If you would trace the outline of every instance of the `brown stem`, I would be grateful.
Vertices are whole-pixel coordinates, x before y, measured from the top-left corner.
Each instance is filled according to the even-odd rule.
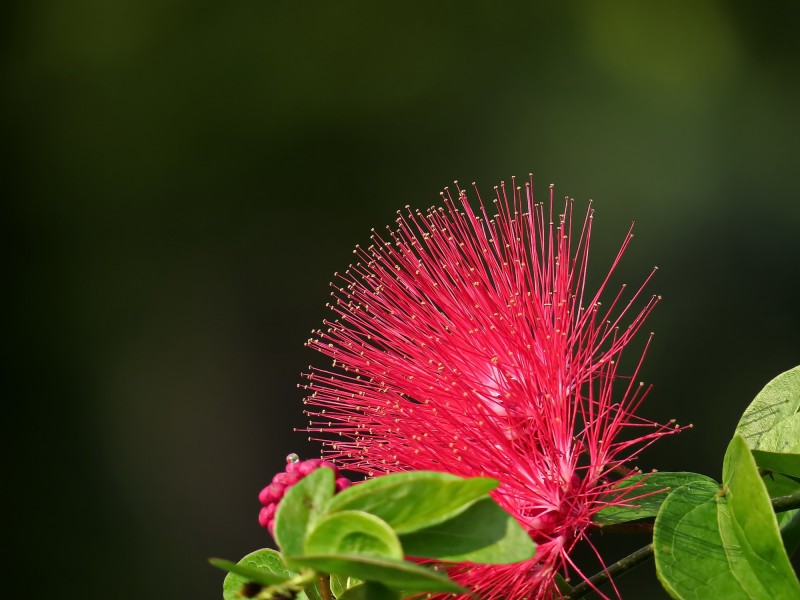
[[[318,585],[322,599],[323,600],[332,600],[332,593],[330,587],[330,575],[319,575],[318,580]]]
[[[784,512],[798,508],[800,508],[800,493],[797,493],[772,499],[773,510],[777,513]]]
[[[571,600],[582,597],[608,581],[613,577],[621,574],[631,569],[649,559],[653,556],[653,545],[649,544],[609,566],[606,570],[602,571],[591,577],[588,581],[584,581],[573,587],[567,597]]]

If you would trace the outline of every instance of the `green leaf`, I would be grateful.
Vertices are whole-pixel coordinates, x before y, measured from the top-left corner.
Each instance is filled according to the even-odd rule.
[[[334,494],[334,474],[332,469],[323,467],[315,470],[288,489],[277,510],[275,525],[275,538],[284,555],[298,556],[302,555],[307,533],[313,526],[322,513],[324,506]]]
[[[754,459],[743,437],[736,434],[730,444],[723,463],[723,483],[729,487],[728,515],[735,528],[721,528],[722,538],[734,548],[737,543],[748,548],[757,557],[751,562],[760,584],[753,586],[751,594],[762,589],[772,592],[771,598],[779,598],[778,593],[787,593],[786,597],[800,598],[800,586],[781,540],[777,519],[770,502],[768,491],[762,480]]]
[[[239,592],[245,584],[252,581],[265,586],[282,583],[295,575],[287,569],[279,553],[271,549],[260,549],[245,556],[237,563],[221,559],[212,558],[208,561],[214,566],[228,572],[223,583],[223,600],[240,600]]]
[[[330,575],[330,587],[334,596],[338,598],[347,590],[363,582],[358,579],[350,577],[345,577],[337,575]]]
[[[246,581],[250,581],[265,585],[271,585],[285,582],[289,577],[280,576],[254,568],[247,566],[240,565],[231,561],[215,558],[209,559],[209,561],[212,565],[220,569],[239,576],[245,578]]]
[[[323,597],[320,591],[319,587],[318,578],[315,578],[315,581],[305,587],[303,592],[296,596],[296,600],[323,600]]]
[[[336,575],[330,575],[329,582],[330,588],[333,595],[337,598],[343,594],[348,587],[347,582],[349,578]]]
[[[350,588],[342,595],[337,597],[340,600],[400,600],[401,594],[397,591],[376,582],[367,582]]]
[[[778,376],[766,385],[744,412],[735,431],[744,437],[752,451],[758,465],[764,468],[800,477],[800,407],[800,365]]]
[[[748,598],[793,599],[800,597],[800,587],[783,548],[767,492],[745,440],[737,434],[731,442],[725,456],[722,488],[707,481],[698,481],[681,487],[669,494],[657,516],[654,528],[654,549],[657,575],[665,588],[674,598],[696,600],[709,598],[744,599]]]
[[[319,520],[306,539],[304,554],[313,555],[329,554],[360,555],[402,559],[404,555],[403,548],[394,531],[386,522],[371,514],[360,511],[344,511],[326,515]]]
[[[506,564],[527,560],[533,556],[536,546],[523,528],[493,500],[487,496],[475,502],[460,514],[442,523],[399,536],[406,555],[423,558],[433,558],[450,562],[470,562],[490,564]]]
[[[608,525],[626,522],[639,519],[656,516],[662,504],[671,490],[685,485],[702,481],[714,483],[714,480],[704,475],[688,472],[656,472],[648,474],[634,475],[620,482],[614,489],[621,491],[635,487],[621,500],[632,506],[610,506],[598,512],[594,517],[594,522],[599,525]],[[620,496],[616,492],[609,496],[612,500]],[[642,481],[641,485],[634,487]]]
[[[727,562],[717,522],[717,498],[718,486],[709,482],[700,482],[678,488],[668,496],[655,520],[653,541],[657,576],[664,587],[673,598],[684,599],[721,598],[741,598],[743,590],[731,573],[731,567]]]
[[[794,453],[771,452],[759,450],[753,450],[753,455],[758,465],[764,469],[772,470],[779,473],[783,473],[797,477],[800,477],[800,454]],[[792,435],[800,435],[800,419],[794,418],[795,423],[792,424],[793,430]]]
[[[401,560],[359,555],[345,555],[329,554],[286,558],[292,562],[312,568],[320,572],[355,577],[367,581],[376,581],[395,589],[407,592],[442,592],[463,593],[467,591],[444,575],[422,566],[406,561]]]
[[[465,479],[450,474],[431,471],[414,471],[381,476],[353,486],[336,495],[327,506],[328,513],[349,510],[359,510],[373,514],[384,520],[399,534],[407,533],[443,522],[462,511],[471,503],[499,485],[497,480],[481,477]]]

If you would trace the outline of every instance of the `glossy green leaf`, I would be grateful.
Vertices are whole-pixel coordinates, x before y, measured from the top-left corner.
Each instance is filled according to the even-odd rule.
[[[671,493],[664,502],[655,521],[653,542],[657,576],[663,585],[673,598],[684,599],[725,598],[741,598],[743,591],[737,580],[732,574],[722,542],[717,521],[717,495],[720,487],[709,482],[699,482],[678,488]]]
[[[334,474],[332,469],[326,468],[319,468],[308,475],[288,489],[277,510],[274,530],[277,543],[285,556],[297,556],[302,555],[307,533],[313,526],[323,511],[324,506],[334,494]]]
[[[407,555],[422,558],[433,558],[445,561],[458,562],[470,562],[490,564],[507,564],[529,559],[533,556],[536,546],[523,528],[493,500],[487,496],[475,502],[460,514],[440,524],[400,536],[400,540]]]
[[[737,547],[744,550],[749,559],[748,563],[758,580],[751,581],[742,576],[743,585],[752,598],[766,592],[770,598],[800,598],[800,586],[781,541],[777,520],[772,508],[767,490],[762,480],[754,459],[744,438],[737,434],[729,445],[723,464],[723,483],[729,488],[726,497],[728,511],[720,511],[721,535],[731,554]]]
[[[363,583],[362,581],[356,578],[336,575],[330,575],[330,587],[331,591],[336,598],[340,597],[344,592],[350,588]]]
[[[635,487],[621,500],[632,506],[610,506],[597,513],[593,521],[599,525],[608,525],[626,522],[644,518],[656,516],[662,504],[671,490],[685,485],[702,481],[714,483],[714,480],[704,475],[688,472],[657,472],[648,474],[635,475],[628,478],[618,484],[615,489],[621,491]],[[615,491],[613,498],[619,497]]]
[[[260,570],[256,568],[238,564],[224,559],[213,558],[208,561],[214,566],[229,573],[237,575],[243,578],[247,581],[255,582],[264,585],[270,585],[286,581],[289,577],[275,575],[270,572]]]
[[[800,477],[800,454],[796,453],[772,452],[757,450],[753,450],[753,455],[757,463],[761,468],[798,477]],[[800,418],[793,418],[793,435],[800,433]]]
[[[376,582],[365,582],[349,589],[342,595],[337,597],[340,600],[400,600],[401,596],[400,592]]]
[[[744,437],[752,451],[758,465],[764,468],[800,477],[800,365],[780,375],[768,383],[744,412],[735,432]]]
[[[443,522],[462,511],[470,504],[499,485],[497,480],[480,477],[465,479],[450,474],[431,471],[414,471],[381,476],[353,486],[336,495],[327,507],[328,513],[349,510],[358,510],[373,514],[384,520],[399,534],[410,532]]]
[[[352,555],[362,555],[402,559],[404,555],[403,548],[395,532],[386,522],[371,514],[360,511],[344,511],[336,513],[328,514],[320,518],[306,539],[304,554],[313,555],[329,554]]]
[[[784,550],[766,489],[759,475],[757,467],[744,439],[737,434],[731,442],[726,453],[723,469],[723,487],[702,480],[680,487],[667,496],[655,521],[654,534],[654,548],[657,574],[665,589],[675,598],[694,600],[713,598],[739,599],[762,598],[793,600],[800,597],[800,587]]]
[[[407,561],[359,555],[308,555],[300,557],[291,557],[291,562],[312,568],[320,572],[356,577],[365,581],[376,581],[394,589],[410,592],[442,592],[465,593],[466,590],[442,574],[430,569]]]
[[[223,600],[240,600],[239,592],[245,584],[252,581],[265,586],[284,582],[295,575],[287,569],[279,553],[271,549],[260,549],[245,556],[237,563],[221,559],[210,559],[209,562],[214,566],[228,572],[223,583]]]
[[[304,588],[304,592],[299,594],[297,597],[297,600],[324,600],[323,596],[320,591],[319,586],[318,578],[315,578],[314,582]]]

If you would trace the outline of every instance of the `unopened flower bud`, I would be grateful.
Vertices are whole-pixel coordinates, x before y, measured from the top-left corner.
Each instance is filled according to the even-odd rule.
[[[272,515],[269,514],[269,509],[275,505],[266,506],[262,507],[260,511],[258,516],[259,524],[263,527],[267,527]],[[274,513],[274,509],[272,512]]]
[[[259,495],[259,500],[262,505],[267,505],[272,502],[278,501],[283,496],[286,486],[274,483],[271,483],[262,490]]]
[[[315,461],[315,459],[310,459],[310,460],[299,463],[297,468],[297,472],[302,478],[318,468],[318,464],[311,461]]]
[[[273,483],[277,483],[289,487],[293,485],[299,481],[300,477],[296,474],[292,474],[285,472],[281,472],[274,476]]]
[[[333,470],[335,481],[335,492],[339,492],[350,486],[352,482],[344,477],[340,477],[338,468],[331,462],[316,458],[300,462],[296,454],[290,454],[287,458],[286,470],[275,475],[270,484],[263,488],[259,494],[259,501],[263,506],[259,513],[259,524],[274,535],[275,516],[279,504],[288,489],[309,474],[319,468],[325,467]]]
[[[299,474],[300,466],[304,463],[298,462],[292,462],[287,464],[286,469],[286,473],[293,474]]]

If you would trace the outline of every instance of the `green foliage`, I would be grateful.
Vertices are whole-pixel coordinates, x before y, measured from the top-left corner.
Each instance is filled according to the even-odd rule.
[[[410,592],[443,592],[464,593],[466,590],[449,579],[446,575],[408,561],[358,554],[342,555],[332,554],[297,557],[291,557],[292,561],[320,572],[357,577],[361,580],[379,582],[389,587]]]
[[[657,575],[668,592],[675,598],[706,598],[716,593],[733,598],[739,590],[730,574],[716,520],[717,515],[716,496],[720,486],[708,481],[681,487],[670,494],[664,503],[655,521],[653,541]]]
[[[800,587],[785,552],[766,488],[760,477],[754,460],[743,437],[737,434],[728,446],[723,467],[723,486],[706,481],[699,481],[680,487],[667,497],[656,519],[654,531],[654,547],[657,574],[665,588],[675,598],[690,600],[705,598],[753,598],[792,599],[800,597]]]
[[[744,437],[752,451],[758,465],[763,468],[800,477],[800,411],[800,365],[781,374],[768,383],[744,412],[735,431]]]
[[[223,600],[241,600],[240,591],[247,582],[255,582],[265,586],[285,583],[298,574],[287,569],[282,557],[277,551],[270,549],[260,549],[245,556],[237,563],[219,559],[209,559],[211,564],[228,572],[223,583]],[[308,597],[305,593],[301,592],[296,596],[297,600],[319,600],[319,596],[312,593]]]
[[[304,587],[303,592],[298,593],[295,600],[324,600],[324,598],[320,592],[318,584],[320,578],[316,577],[314,581]]]
[[[535,551],[535,545],[525,530],[490,498],[484,497],[471,505],[457,516],[444,522],[409,534],[401,535],[400,539],[407,554],[415,557],[436,559],[455,562],[471,562],[487,564],[501,564],[517,562],[531,558]]]
[[[265,578],[263,564],[257,570],[243,570],[232,563],[216,561],[216,565],[231,571],[229,591],[237,593],[246,581],[254,581],[280,589],[304,590],[307,598],[314,600],[320,597],[314,582],[317,574],[330,575],[330,591],[336,598],[398,598],[398,592],[468,592],[436,567],[424,566],[404,560],[405,556],[425,557],[440,561],[468,561],[501,564],[522,561],[534,555],[535,545],[522,527],[486,494],[497,486],[497,480],[485,478],[464,479],[448,474],[425,471],[387,475],[357,485],[334,496],[333,470],[320,467],[288,490],[277,511],[275,533],[283,555],[271,550],[268,556],[272,570],[283,575],[281,580]]]
[[[264,552],[264,550],[258,550],[247,556],[238,563],[233,562],[219,558],[213,558],[208,561],[217,568],[227,572],[231,575],[235,575],[243,577],[249,581],[253,581],[262,585],[272,585],[278,583],[282,583],[289,579],[289,575],[276,575],[270,570],[248,566],[247,562],[243,563],[249,557]]]
[[[746,440],[758,465],[769,472],[762,477],[771,499],[800,492],[800,485],[796,478],[800,476],[800,365],[779,375],[767,384],[745,411],[736,429]],[[800,510],[791,510],[776,515],[787,554],[792,555],[800,546]]]
[[[275,528],[275,538],[285,556],[296,555],[302,555],[306,536],[308,532],[322,513],[323,508],[334,493],[334,472],[328,468],[321,468],[314,471],[302,479],[288,490],[280,503],[276,513]]]
[[[464,479],[450,474],[431,471],[416,471],[395,474],[375,478],[351,487],[336,495],[330,502],[327,508],[329,512],[348,510],[360,510],[376,515],[388,523],[399,534],[408,533],[443,522],[461,512],[471,503],[497,487],[499,482],[494,479],[479,477]]]
[[[670,491],[689,484],[703,482],[715,483],[712,479],[704,475],[688,472],[655,472],[655,473],[636,475],[629,477],[616,486],[616,490],[623,491],[633,487],[623,499],[632,506],[610,506],[598,512],[593,521],[599,525],[611,525],[649,517],[655,517]],[[616,492],[611,498],[618,498]]]
[[[403,548],[394,530],[384,521],[378,517],[362,511],[344,511],[326,515],[320,519],[305,541],[304,555],[322,554],[361,555],[402,559],[404,555]]]
[[[657,573],[664,586],[674,598],[689,599],[714,597],[737,598],[800,598],[800,586],[788,558],[800,545],[800,511],[792,510],[775,516],[769,499],[798,493],[800,485],[796,479],[800,472],[800,366],[771,380],[747,408],[740,420],[723,462],[723,486],[700,480],[678,488],[667,496],[656,519],[654,531],[654,549]],[[620,516],[613,510],[600,517],[612,520]]]
[[[767,490],[761,479],[754,459],[742,437],[736,434],[728,447],[723,463],[723,482],[728,491],[726,496],[728,511],[721,514],[721,521],[726,525],[720,527],[722,537],[728,548],[742,547],[758,581],[751,582],[737,572],[737,576],[751,597],[758,597],[762,590],[767,591],[770,598],[800,598],[800,587],[781,541],[777,521],[771,505]]]
[[[330,575],[330,588],[334,596],[338,598],[349,588],[354,587],[363,582],[355,577],[344,577],[336,575]]]

